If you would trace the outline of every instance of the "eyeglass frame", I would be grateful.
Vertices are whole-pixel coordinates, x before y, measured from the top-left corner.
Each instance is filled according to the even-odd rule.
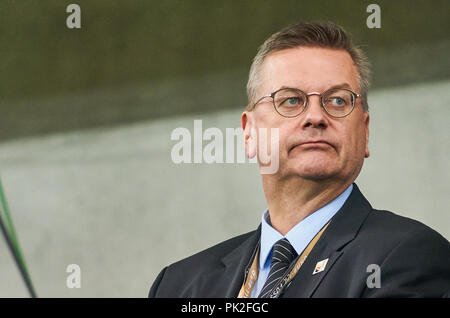
[[[321,106],[325,111],[329,115],[334,118],[342,118],[346,117],[351,114],[355,106],[355,102],[357,98],[361,98],[361,94],[357,94],[349,89],[336,87],[329,89],[322,93],[316,92],[305,93],[301,90],[296,88],[283,87],[270,94],[261,97],[258,101],[253,104],[253,108],[265,98],[272,97],[272,103],[276,112],[281,116],[287,118],[293,118],[297,117],[303,113],[307,107],[309,103],[309,96],[314,95],[319,96]],[[302,110],[297,115],[293,116],[286,116],[282,114],[278,111],[276,106],[274,97],[276,93],[277,93],[283,90],[292,90],[297,91],[305,95],[306,97]],[[323,95],[334,90],[344,90],[350,92],[353,98],[352,101],[352,107],[350,111],[346,115],[342,116],[335,116],[329,113],[324,105],[322,98]]]

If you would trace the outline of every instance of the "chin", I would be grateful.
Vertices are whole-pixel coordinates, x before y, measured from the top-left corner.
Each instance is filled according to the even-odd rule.
[[[312,174],[313,173],[305,174],[299,173],[298,176],[305,180],[317,181],[330,179],[330,178],[334,176],[335,174],[324,173],[320,173]]]
[[[296,174],[305,179],[318,180],[320,180],[328,178],[335,175],[335,171],[329,167],[301,167],[297,172]]]
[[[312,163],[300,162],[296,162],[295,166],[288,168],[285,172],[285,177],[293,176],[297,176],[307,180],[322,180],[327,179],[334,176],[338,173],[337,167],[328,162],[316,162]]]

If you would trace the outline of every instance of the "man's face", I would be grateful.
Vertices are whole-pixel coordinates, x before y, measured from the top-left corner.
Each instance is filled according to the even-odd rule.
[[[339,180],[343,182],[353,181],[359,173],[365,157],[369,156],[368,144],[369,128],[369,115],[363,111],[360,98],[355,99],[355,107],[350,115],[342,118],[334,118],[327,114],[321,106],[319,95],[310,95],[306,109],[298,116],[294,118],[285,118],[278,114],[273,107],[272,98],[264,98],[252,112],[245,112],[242,116],[242,125],[245,132],[249,133],[251,128],[279,128],[279,169],[277,174],[282,180],[295,176],[311,180]],[[322,93],[333,87],[340,86],[351,90],[356,93],[360,93],[357,77],[357,70],[350,56],[346,51],[323,48],[309,47],[300,47],[281,51],[270,54],[265,60],[262,66],[260,81],[257,93],[258,98],[271,93],[283,87],[297,88],[306,93],[313,92]],[[256,151],[257,135],[246,139],[246,146],[247,152],[251,157]]]

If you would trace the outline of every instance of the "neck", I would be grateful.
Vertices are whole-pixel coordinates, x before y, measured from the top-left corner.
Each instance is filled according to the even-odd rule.
[[[352,182],[342,183],[337,183],[332,181],[314,180],[306,180],[299,178],[292,178],[288,180],[279,181],[274,175],[263,175],[263,186],[268,205],[272,227],[284,235],[297,224],[302,220],[339,196]]]

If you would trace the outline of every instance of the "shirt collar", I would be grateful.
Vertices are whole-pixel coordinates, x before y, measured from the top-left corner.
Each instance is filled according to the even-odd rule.
[[[276,242],[284,237],[289,240],[289,241],[296,251],[298,255],[305,249],[307,245],[320,230],[337,212],[343,205],[351,193],[353,188],[353,183],[346,190],[335,199],[312,213],[296,225],[284,236],[272,227],[270,221],[270,217],[268,209],[262,214],[261,241],[260,254],[259,259],[260,269],[266,266],[270,266],[270,258],[272,247]]]

